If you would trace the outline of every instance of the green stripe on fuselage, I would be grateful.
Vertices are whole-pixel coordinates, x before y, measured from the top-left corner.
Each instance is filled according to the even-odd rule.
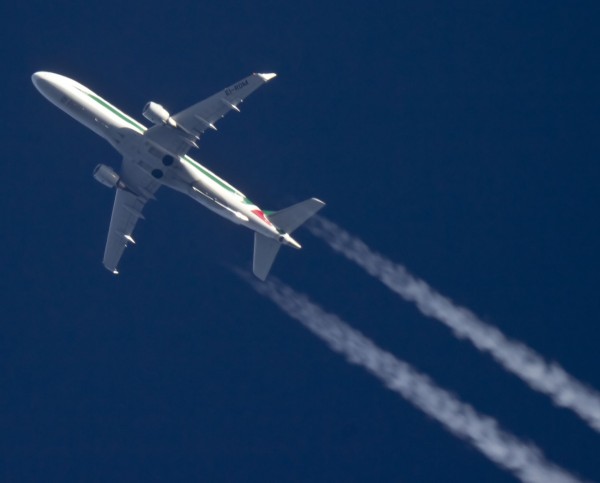
[[[189,163],[210,179],[222,187],[230,192],[235,194],[239,196],[244,196],[239,191],[229,184],[208,170],[188,156],[186,155],[181,158]]]
[[[95,101],[123,120],[127,122],[139,131],[144,132],[147,128],[122,112],[118,109],[94,94],[84,93],[87,95],[93,100]]]

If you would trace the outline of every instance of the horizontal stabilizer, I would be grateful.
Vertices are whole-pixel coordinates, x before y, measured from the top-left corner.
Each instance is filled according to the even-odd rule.
[[[274,225],[288,233],[292,232],[320,210],[325,204],[325,203],[315,198],[311,198],[269,215],[269,219]]]
[[[265,281],[270,271],[276,256],[281,246],[281,244],[276,240],[255,232],[254,237],[254,247],[253,272],[259,279]]]

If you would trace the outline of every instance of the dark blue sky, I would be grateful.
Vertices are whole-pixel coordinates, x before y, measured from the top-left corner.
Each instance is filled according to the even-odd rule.
[[[314,195],[329,203],[323,213],[513,338],[523,341],[582,380],[600,389],[598,272],[600,256],[598,139],[600,7],[596,2],[382,2],[374,6],[364,2],[150,2],[26,2],[0,6],[3,77],[3,190],[1,216],[0,479],[7,481],[404,481],[513,481],[511,477],[358,368],[349,364],[231,273],[230,267],[250,268],[253,236],[179,195],[161,189],[136,231],[137,246],[127,251],[116,279],[101,264],[113,195],[92,179],[91,171],[98,162],[118,167],[120,159],[109,145],[42,98],[29,81],[34,70],[49,70],[73,77],[139,120],[144,103],[153,99],[174,112],[253,72],[277,72],[280,76],[247,100],[240,115],[229,115],[193,155],[267,209],[277,209]],[[434,321],[427,319],[305,231],[297,232],[304,251],[283,250],[273,270],[276,275],[358,329],[524,439],[534,442],[556,463],[588,479],[600,480],[600,436],[569,412],[556,407]]]

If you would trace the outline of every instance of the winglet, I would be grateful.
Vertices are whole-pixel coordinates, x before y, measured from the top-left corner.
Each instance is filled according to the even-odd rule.
[[[259,76],[266,82],[267,82],[278,75],[275,73],[258,73]]]

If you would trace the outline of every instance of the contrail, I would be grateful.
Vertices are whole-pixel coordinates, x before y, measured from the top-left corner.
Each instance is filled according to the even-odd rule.
[[[306,297],[296,292],[271,276],[269,281],[261,283],[240,272],[241,276],[258,292],[271,300],[290,316],[298,321],[329,345],[331,349],[344,355],[349,362],[363,367],[392,390],[439,423],[457,437],[468,442],[490,460],[522,481],[543,483],[556,482],[576,482],[580,480],[565,470],[548,461],[537,446],[522,441],[500,428],[496,420],[479,413],[471,406],[462,402],[449,392],[439,387],[428,377],[420,373],[407,363],[399,360],[389,353],[381,349],[358,331],[350,327],[337,316],[325,312]]]
[[[425,282],[413,276],[402,265],[396,264],[371,250],[367,245],[332,222],[321,217],[316,217],[306,226],[312,234],[322,239],[334,249],[361,267],[407,301],[414,302],[420,311],[425,315],[436,319],[448,326],[458,338],[467,339],[483,352],[488,352],[503,368],[519,377],[533,389],[549,396],[557,406],[568,408],[574,412],[592,428],[600,433],[600,394],[577,380],[556,363],[547,361],[532,349],[521,343],[507,338],[500,330],[481,321],[477,316],[467,309],[456,305],[448,298],[438,293]]]

